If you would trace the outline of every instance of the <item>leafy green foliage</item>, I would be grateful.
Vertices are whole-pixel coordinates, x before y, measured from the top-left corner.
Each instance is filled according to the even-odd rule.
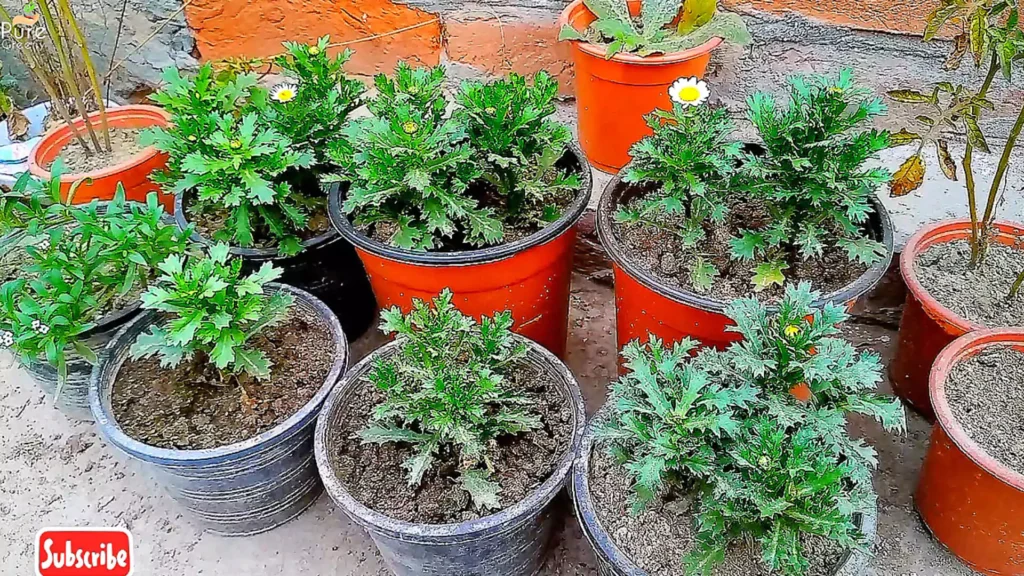
[[[741,17],[733,13],[718,11],[717,0],[644,0],[639,17],[631,17],[626,0],[585,0],[585,6],[598,17],[585,31],[581,32],[567,24],[561,29],[560,40],[578,40],[605,45],[607,59],[621,52],[635,53],[641,56],[687,50],[701,45],[714,38],[721,38],[739,45],[746,45],[753,41]],[[672,25],[678,18],[679,24]]]
[[[580,176],[559,171],[554,165],[560,160],[572,138],[571,130],[549,118],[556,112],[555,101],[558,94],[558,82],[545,72],[535,75],[531,86],[524,76],[513,73],[506,78],[487,83],[476,81],[464,82],[458,95],[458,120],[464,125],[473,150],[482,161],[484,172],[483,177],[493,185],[505,203],[506,221],[530,221],[541,224],[551,220],[551,215],[559,215],[556,198],[571,199],[580,186]]]
[[[850,343],[836,336],[847,313],[834,304],[816,310],[810,305],[819,296],[806,283],[788,288],[776,314],[754,299],[737,300],[726,311],[743,339],[724,351],[702,350],[693,360],[686,357],[694,345],[686,341],[669,353],[656,341],[645,354],[635,342],[626,349],[629,371],[613,388],[605,423],[599,429],[635,481],[637,510],[652,499],[678,490],[700,495],[696,511],[697,547],[685,560],[687,575],[709,575],[724,559],[730,543],[750,537],[760,543],[765,566],[788,576],[804,576],[808,566],[801,543],[801,534],[821,535],[850,550],[865,545],[854,518],[875,504],[870,471],[878,463],[875,450],[846,432],[847,414],[858,413],[879,420],[888,431],[901,434],[907,427],[900,402],[874,394],[881,377],[880,360],[872,353],[858,353]]]
[[[17,87],[17,83],[13,76],[4,73],[2,64],[0,64],[0,120],[4,119],[9,115],[15,112],[16,108],[11,92]]]
[[[741,157],[741,143],[729,140],[734,128],[726,109],[707,106],[684,106],[676,104],[672,112],[658,110],[647,117],[647,123],[655,133],[632,146],[632,162],[626,167],[623,181],[632,184],[658,184],[659,188],[624,206],[616,214],[617,222],[628,225],[640,225],[669,232],[679,237],[686,252],[679,257],[692,263],[690,276],[691,286],[700,293],[709,290],[719,270],[703,258],[697,246],[706,238],[706,224],[723,222],[727,212],[726,200]]]
[[[510,369],[527,354],[526,343],[511,333],[512,313],[505,312],[477,323],[457,310],[452,303],[452,293],[446,289],[430,304],[416,300],[410,313],[405,317],[397,307],[382,312],[381,331],[396,335],[401,350],[395,355],[379,358],[368,375],[369,381],[385,394],[385,401],[374,409],[371,425],[359,433],[364,442],[381,444],[395,442],[411,444],[416,452],[405,464],[410,485],[419,485],[425,473],[440,460],[458,463],[459,482],[480,509],[499,509],[501,487],[490,479],[492,468],[488,454],[489,447],[497,438],[538,428],[541,420],[525,408],[530,399],[508,389],[506,380]]]
[[[113,200],[101,206],[97,200],[85,205],[73,206],[60,201],[58,168],[48,183],[22,178],[15,187],[15,193],[25,193],[21,199],[10,196],[4,198],[3,221],[6,235],[0,242],[5,254],[23,250],[28,262],[18,278],[5,282],[0,288],[0,339],[27,364],[44,361],[56,368],[60,385],[67,377],[67,354],[72,350],[89,361],[95,361],[96,353],[80,342],[80,336],[91,329],[101,317],[115,311],[153,281],[159,263],[171,255],[184,254],[191,230],[182,231],[163,221],[164,214],[155,194],[150,194],[146,205],[125,201],[123,188],[119,187]]]
[[[865,238],[862,227],[872,211],[869,200],[877,189],[889,181],[892,174],[881,168],[866,168],[866,163],[891,144],[888,133],[866,128],[872,120],[886,112],[886,106],[867,89],[856,86],[849,70],[834,78],[819,76],[792,79],[788,105],[782,109],[771,95],[760,93],[748,99],[748,117],[761,137],[766,152],[762,155],[748,154],[737,191],[764,204],[770,214],[765,225],[746,231],[732,242],[734,258],[755,261],[758,265],[755,287],[760,291],[774,282],[782,282],[787,264],[821,255],[829,244],[846,250],[852,259],[870,265],[884,258],[885,248],[879,243]]]
[[[174,367],[185,361],[209,362],[224,374],[235,376],[242,374],[258,379],[269,379],[271,363],[262,351],[248,346],[251,339],[265,329],[284,320],[295,299],[283,292],[265,294],[266,284],[280,277],[281,271],[268,262],[253,274],[242,276],[242,259],[229,259],[229,247],[224,243],[210,248],[208,257],[184,259],[181,255],[171,255],[158,266],[162,274],[142,297],[143,308],[165,313],[166,322],[151,326],[149,332],[140,335],[131,348],[132,358],[159,356],[162,367]]]

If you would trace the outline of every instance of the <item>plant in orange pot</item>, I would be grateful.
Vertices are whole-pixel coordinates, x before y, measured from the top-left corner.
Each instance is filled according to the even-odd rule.
[[[643,118],[656,109],[670,110],[669,86],[680,77],[704,77],[713,51],[725,41],[743,45],[751,43],[751,37],[742,19],[736,14],[719,11],[716,0],[576,0],[562,12],[560,40],[572,41],[576,74],[576,96],[578,108],[579,138],[583,149],[592,165],[605,172],[616,173],[629,162],[629,147],[651,132]]]
[[[463,313],[477,318],[504,310],[510,310],[518,331],[559,355],[565,354],[572,261],[577,223],[587,205],[591,190],[591,172],[585,160],[575,150],[569,128],[553,121],[558,83],[544,72],[532,80],[517,75],[487,83],[466,81],[457,92],[457,107],[449,115],[443,68],[412,68],[402,64],[392,79],[381,74],[376,80],[379,95],[368,104],[372,116],[354,121],[335,147],[333,155],[347,183],[331,195],[330,216],[337,230],[357,247],[380,306],[410,309],[415,298],[428,299],[448,287],[454,295],[453,302]]]
[[[149,179],[150,174],[166,165],[167,156],[139,141],[140,130],[150,127],[167,125],[169,116],[156,107],[131,105],[107,110],[96,69],[84,36],[68,0],[37,0],[26,7],[27,17],[13,17],[0,5],[0,22],[12,26],[45,28],[48,43],[28,33],[14,34],[27,65],[49,96],[52,109],[64,123],[45,134],[28,155],[29,170],[37,177],[49,179],[51,166],[59,156],[68,168],[61,181],[62,193],[67,196],[73,184],[81,182],[74,195],[75,202],[87,202],[93,199],[111,200],[120,185],[124,186],[127,200],[145,202],[149,192],[157,192],[166,210],[173,210],[173,198],[164,194]]]
[[[948,179],[958,180],[962,168],[970,218],[937,222],[921,229],[909,240],[901,255],[901,272],[909,291],[900,329],[898,347],[889,371],[897,394],[930,419],[933,415],[928,389],[928,377],[934,361],[943,348],[961,335],[988,327],[1024,326],[1024,298],[1019,293],[1024,280],[1024,251],[1020,246],[1024,224],[995,220],[1001,197],[1010,183],[1007,178],[1014,149],[1024,127],[1024,106],[1014,102],[1011,109],[1021,108],[998,158],[997,169],[988,188],[983,212],[978,202],[978,184],[974,162],[975,155],[995,153],[980,126],[983,114],[997,105],[989,99],[996,81],[1001,76],[1009,86],[1014,69],[1024,55],[1024,32],[1020,27],[1019,9],[1014,2],[985,2],[965,4],[943,0],[929,19],[925,41],[930,41],[945,24],[952,22],[962,27],[945,68],[955,70],[969,53],[978,66],[988,65],[987,74],[979,89],[943,82],[923,91],[903,89],[890,92],[891,99],[923,108],[914,128],[893,135],[894,144],[914,145],[914,151],[896,174],[890,189],[893,196],[904,196],[923,186],[927,159],[933,149],[938,164]],[[949,128],[967,134],[966,149],[960,163],[953,157],[948,136]]]

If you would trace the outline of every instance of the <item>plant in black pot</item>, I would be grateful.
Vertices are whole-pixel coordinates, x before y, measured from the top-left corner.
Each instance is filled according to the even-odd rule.
[[[61,201],[61,167],[58,161],[49,180],[43,182],[27,174],[20,178],[11,192],[0,197],[0,344],[11,350],[61,411],[75,419],[91,419],[88,403],[88,381],[98,353],[125,323],[137,314],[139,296],[158,276],[158,265],[170,255],[184,254],[189,244],[188,236],[169,221],[153,192],[145,205],[125,201],[125,191],[119,188],[112,201],[71,206],[75,185],[66,201]]]
[[[531,80],[517,75],[489,82],[464,82],[458,91],[455,108],[450,114],[443,68],[413,68],[401,63],[392,78],[381,75],[376,78],[378,96],[369,102],[371,117],[353,121],[332,151],[349,186],[333,193],[329,212],[336,228],[358,248],[381,306],[397,305],[408,312],[414,298],[430,298],[446,288],[452,289],[461,310],[476,318],[509,309],[523,333],[562,355],[567,331],[568,292],[576,224],[586,206],[590,190],[589,168],[573,147],[570,129],[553,121],[558,85],[548,74],[540,73]]]
[[[292,518],[313,503],[322,490],[311,456],[313,424],[325,397],[347,365],[347,345],[336,316],[310,294],[273,282],[282,272],[267,262],[252,274],[244,274],[242,260],[230,257],[226,243],[212,246],[207,257],[169,257],[159,266],[163,276],[141,297],[146,312],[122,330],[110,344],[92,378],[90,404],[103,434],[122,451],[155,467],[174,498],[190,510],[204,527],[230,536],[266,531]]]
[[[375,307],[365,273],[353,250],[332,230],[327,215],[327,184],[322,177],[335,168],[327,160],[327,142],[336,138],[349,113],[361,104],[362,84],[344,76],[343,67],[350,53],[328,56],[326,36],[313,45],[286,43],[287,53],[274,61],[290,79],[268,90],[258,85],[256,74],[229,69],[218,73],[207,63],[193,77],[183,78],[174,68],[165,73],[166,86],[152,98],[172,115],[172,126],[148,131],[147,138],[170,156],[167,170],[157,179],[176,194],[176,218],[181,226],[194,222],[198,239],[204,243],[227,242],[246,264],[246,270],[257,270],[264,262],[273,262],[283,270],[283,281],[308,291],[327,303],[339,315],[346,330],[353,338],[363,333],[373,319]]]
[[[376,351],[348,374],[331,395],[316,429],[316,459],[329,493],[346,514],[369,531],[389,567],[400,576],[428,573],[517,575],[534,573],[540,568],[553,525],[552,500],[564,485],[585,419],[579,387],[567,367],[539,345],[511,332],[512,316],[507,311],[477,322],[455,309],[452,292],[445,291],[430,304],[417,300],[408,316],[396,307],[382,313],[381,329],[396,336],[396,341]]]
[[[611,181],[599,208],[599,230],[603,243],[615,259],[621,345],[651,333],[671,342],[691,335],[705,344],[723,347],[736,338],[726,330],[725,307],[732,298],[752,296],[771,304],[781,300],[784,283],[813,280],[827,301],[848,303],[869,290],[884,274],[892,255],[889,219],[874,193],[891,178],[886,170],[867,166],[891,142],[887,133],[867,128],[870,121],[886,111],[884,104],[854,83],[848,71],[834,77],[818,76],[792,79],[789,102],[782,106],[766,93],[748,99],[748,116],[762,143],[745,151],[731,136],[733,126],[725,111],[679,100],[673,112],[657,112],[648,119],[655,134],[637,144],[623,178]]]
[[[755,299],[736,300],[727,311],[744,339],[723,352],[708,348],[691,357],[697,343],[689,339],[669,348],[656,338],[646,346],[634,341],[624,350],[628,371],[612,388],[609,400],[584,439],[574,474],[574,492],[581,523],[597,552],[604,574],[717,576],[784,574],[788,576],[860,575],[866,564],[874,527],[875,501],[870,470],[876,465],[875,450],[846,432],[847,416],[853,412],[875,418],[892,433],[906,430],[901,403],[874,394],[882,370],[877,355],[857,352],[850,343],[836,336],[847,315],[835,303],[812,309],[812,301],[820,297],[806,283],[788,289],[776,315]]]

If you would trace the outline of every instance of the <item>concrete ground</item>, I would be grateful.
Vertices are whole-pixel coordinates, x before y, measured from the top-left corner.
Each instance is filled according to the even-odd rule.
[[[125,526],[134,536],[138,576],[201,575],[205,576],[270,575],[368,576],[387,573],[370,539],[341,513],[326,494],[301,517],[269,533],[240,540],[202,533],[138,463],[131,461],[104,443],[91,424],[70,422],[52,408],[32,381],[6,356],[0,358],[0,575],[25,576],[33,573],[33,540],[38,529],[48,526]],[[851,426],[879,449],[881,465],[876,477],[880,508],[879,539],[871,576],[966,576],[973,575],[927,534],[912,505],[912,493],[929,438],[929,426],[920,418],[911,414],[909,435],[892,439],[872,423],[856,422]],[[581,382],[590,414],[600,408],[615,370],[614,305],[610,287],[577,274],[572,295],[569,364]],[[885,284],[863,312],[845,330],[860,348],[876,350],[886,359],[892,356],[900,295]],[[594,558],[574,518],[568,513],[543,575],[596,575]],[[366,354],[380,338],[372,336],[355,343],[360,356]]]

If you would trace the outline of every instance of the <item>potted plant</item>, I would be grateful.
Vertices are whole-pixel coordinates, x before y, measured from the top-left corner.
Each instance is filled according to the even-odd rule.
[[[657,109],[672,110],[669,89],[679,78],[704,77],[713,51],[725,41],[747,46],[752,40],[742,19],[736,14],[720,11],[716,0],[575,0],[565,8],[560,18],[560,40],[571,40],[576,76],[576,94],[580,143],[591,164],[603,172],[616,173],[630,161],[630,147],[651,131],[643,118]],[[689,88],[700,91],[703,85],[695,83]]]
[[[776,314],[755,299],[736,300],[727,311],[744,339],[723,352],[708,348],[693,356],[698,343],[689,339],[668,347],[655,337],[646,346],[635,340],[623,350],[628,370],[612,387],[608,402],[587,431],[574,469],[573,488],[578,518],[603,567],[602,574],[716,576],[763,574],[795,576],[858,575],[865,569],[874,535],[876,507],[870,472],[877,462],[874,449],[847,434],[847,414],[858,413],[877,419],[891,432],[905,431],[904,411],[899,401],[873,394],[882,374],[877,355],[857,352],[851,343],[837,337],[839,324],[848,318],[841,307],[828,302],[822,309],[811,306],[820,297],[805,283],[788,288]]]
[[[169,119],[163,111],[152,106],[129,105],[107,110],[98,76],[83,33],[68,0],[34,0],[26,8],[30,20],[45,28],[48,42],[30,40],[29,34],[12,34],[18,43],[26,65],[49,96],[51,105],[64,124],[48,131],[29,153],[29,170],[39,178],[49,179],[54,161],[61,156],[67,168],[61,184],[65,196],[75,182],[86,181],[77,188],[76,198],[80,203],[94,199],[111,200],[119,184],[124,186],[127,200],[145,202],[149,193],[156,192],[167,210],[172,209],[173,199],[166,196],[149,180],[149,175],[165,165],[167,158],[152,147],[143,145],[139,138],[140,130],[154,126],[165,126]],[[7,10],[0,5],[0,21],[13,28],[15,23]]]
[[[329,38],[325,36],[312,45],[286,43],[287,53],[274,61],[291,79],[269,90],[258,86],[255,73],[233,70],[218,73],[207,63],[193,77],[184,78],[173,68],[165,73],[166,86],[151,98],[170,112],[174,125],[150,131],[146,138],[170,156],[168,170],[156,178],[177,195],[176,219],[182,228],[194,222],[198,241],[207,245],[219,242],[230,243],[232,254],[242,258],[250,272],[271,261],[283,271],[282,282],[310,292],[336,311],[349,338],[358,338],[370,325],[377,309],[364,270],[352,247],[333,230],[327,217],[327,185],[323,177],[333,169],[327,158],[327,142],[336,138],[349,113],[361,104],[362,83],[346,77],[343,68],[352,53],[328,54]]]
[[[79,187],[76,182],[65,195],[62,161],[56,161],[49,181],[41,181],[26,173],[18,181],[11,192],[0,197],[0,344],[11,350],[42,389],[53,398],[55,405],[70,418],[91,420],[88,404],[88,382],[98,353],[122,326],[138,314],[138,295],[156,278],[158,264],[170,255],[185,253],[189,237],[167,220],[154,192],[146,205],[125,201],[125,192],[120,187],[111,202],[70,206]]]
[[[579,386],[568,368],[543,347],[511,332],[512,314],[506,311],[477,321],[457,311],[451,291],[445,291],[430,304],[417,300],[407,316],[398,307],[382,312],[381,330],[396,335],[396,340],[371,354],[347,374],[332,393],[317,424],[315,440],[316,460],[330,496],[347,515],[370,533],[389,568],[399,576],[440,573],[461,576],[480,574],[507,576],[537,573],[556,521],[552,501],[565,484],[586,417]]]
[[[204,528],[226,535],[245,535],[267,531],[299,515],[323,492],[311,454],[313,426],[322,404],[348,364],[348,346],[337,317],[318,299],[293,287],[272,283],[282,272],[267,262],[256,273],[244,275],[242,260],[230,257],[227,244],[211,246],[208,257],[186,259],[174,254],[160,264],[161,276],[141,297],[145,312],[126,326],[113,338],[91,376],[90,405],[102,434],[121,451],[153,467],[172,496],[194,515]]]
[[[426,299],[450,287],[460,310],[476,318],[509,309],[516,323],[516,330],[562,357],[565,352],[575,226],[585,210],[591,190],[591,171],[571,142],[571,130],[549,119],[554,114],[558,82],[541,72],[530,82],[518,74],[490,82],[465,81],[456,95],[457,109],[449,115],[443,67],[415,69],[400,63],[393,78],[377,75],[378,96],[369,103],[371,117],[354,120],[332,152],[348,185],[331,193],[330,215],[336,229],[356,246],[382,308],[397,305],[408,312],[414,298]]]
[[[926,526],[941,543],[973,569],[984,574],[1012,574],[1019,571],[1024,530],[1024,462],[1022,458],[1020,424],[1022,416],[1020,386],[1022,371],[1024,332],[1019,327],[973,331],[959,338],[943,350],[936,360],[930,376],[930,395],[936,418],[930,446],[924,463],[915,497],[917,508]]]
[[[928,376],[935,358],[944,347],[961,335],[987,327],[1024,326],[1024,299],[1018,296],[1024,279],[1024,253],[1019,246],[1019,239],[1024,233],[1024,225],[995,219],[1003,190],[1010,185],[1006,178],[1014,150],[1024,125],[1024,106],[1015,103],[1012,108],[1021,108],[1001,153],[982,213],[978,202],[974,155],[992,151],[981,127],[982,115],[996,106],[989,98],[997,77],[1002,76],[1009,87],[1014,67],[1024,53],[1024,32],[1019,27],[1019,9],[1015,3],[987,2],[964,5],[944,0],[929,18],[925,40],[930,42],[945,24],[952,22],[960,28],[946,69],[956,70],[969,52],[978,66],[988,65],[987,75],[979,88],[943,82],[923,92],[901,88],[888,94],[896,101],[917,105],[924,109],[914,128],[893,135],[895,144],[913,144],[915,151],[896,174],[891,187],[892,196],[903,196],[917,190],[924,181],[927,154],[934,148],[937,162],[947,178],[957,181],[962,167],[970,218],[937,222],[920,229],[908,242],[901,255],[901,272],[909,291],[901,323],[898,347],[889,371],[897,394],[928,418],[933,415],[928,392]],[[959,166],[951,152],[946,132],[949,127],[967,134],[965,153]]]
[[[750,294],[769,304],[780,300],[785,281],[814,281],[826,302],[851,303],[871,289],[884,275],[892,256],[892,225],[874,190],[890,180],[888,171],[865,165],[890,143],[886,133],[864,128],[867,122],[885,112],[885,104],[854,84],[849,71],[834,77],[793,78],[789,105],[780,105],[770,95],[758,94],[748,100],[748,116],[763,144],[746,149],[731,137],[733,126],[727,113],[698,101],[678,100],[672,112],[658,111],[647,119],[655,133],[634,146],[634,161],[605,190],[598,209],[598,233],[615,266],[616,308],[619,346],[651,334],[671,343],[691,336],[705,345],[723,348],[738,338],[724,312],[730,300]]]

